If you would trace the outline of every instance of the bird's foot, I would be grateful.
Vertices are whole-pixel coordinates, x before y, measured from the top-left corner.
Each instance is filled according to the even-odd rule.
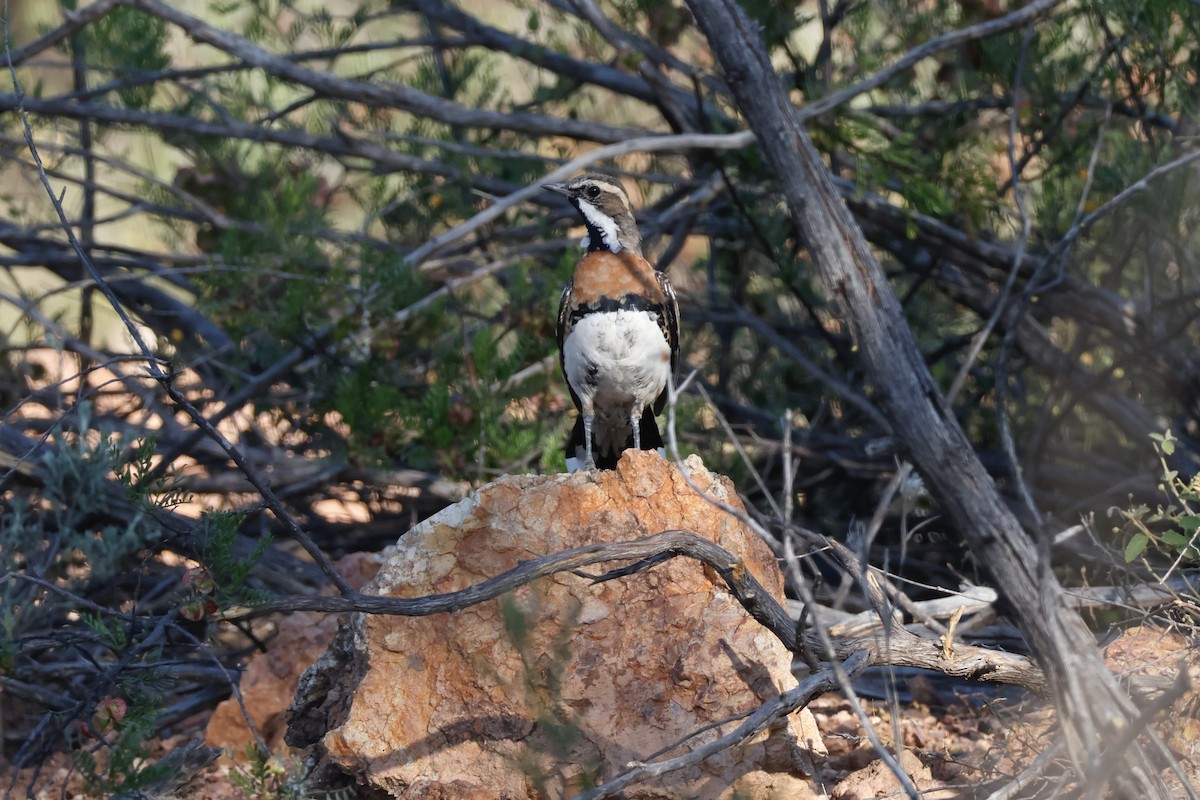
[[[598,472],[598,468],[593,460],[590,461],[582,457],[570,457],[566,459],[567,471],[570,475],[577,472],[584,471],[590,474],[594,474]]]
[[[584,422],[585,442],[585,456],[583,468],[590,473],[598,472],[594,459],[593,452],[593,432],[594,414],[585,414],[583,418]]]

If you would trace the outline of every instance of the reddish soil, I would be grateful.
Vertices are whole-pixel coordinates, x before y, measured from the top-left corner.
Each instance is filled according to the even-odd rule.
[[[1053,712],[1033,701],[964,703],[936,677],[909,679],[906,687],[913,700],[896,706],[898,713],[893,717],[886,701],[862,700],[868,721],[884,747],[910,776],[925,800],[962,800],[986,796],[1026,769],[1054,740]],[[811,705],[830,753],[815,779],[817,792],[824,792],[832,800],[855,800],[902,796],[898,782],[877,751],[848,700],[829,694]],[[277,772],[258,781],[257,788],[248,792],[237,786],[232,773],[247,771],[239,765],[238,750],[230,744],[225,754],[177,793],[150,796],[190,798],[197,800],[261,800],[272,796],[271,785],[299,775],[299,755],[280,744]],[[1146,628],[1134,628],[1109,647],[1110,665],[1122,671],[1154,675],[1176,675],[1180,664],[1195,666],[1197,661],[1183,637]],[[39,768],[14,771],[0,763],[0,795],[41,800],[86,799],[79,773],[72,769],[69,755],[59,753]],[[1196,784],[1200,745],[1200,703],[1194,689],[1183,691],[1158,728],[1163,740],[1180,756],[1184,773]],[[224,709],[197,717],[178,735],[157,744],[156,758],[194,740],[206,738],[209,744],[236,743],[246,736],[244,721]],[[252,715],[273,719],[290,699],[294,681],[279,679],[278,670],[250,668],[241,685]],[[295,652],[298,640],[283,623],[275,641],[289,644],[291,660],[313,659],[323,646],[315,635],[305,635],[310,653]],[[1050,760],[1040,769],[1039,780],[1053,780],[1062,774],[1062,763]],[[297,624],[314,631],[312,620],[296,615]],[[258,657],[269,665],[271,653]],[[898,738],[902,746],[897,756],[895,744]]]

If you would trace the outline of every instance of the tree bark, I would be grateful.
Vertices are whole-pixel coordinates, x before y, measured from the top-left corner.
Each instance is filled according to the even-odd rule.
[[[1137,715],[1131,702],[1104,665],[1091,632],[1065,602],[1063,590],[1010,510],[1006,507],[927,368],[898,303],[862,233],[839,198],[826,167],[808,137],[770,63],[757,27],[733,0],[687,0],[723,70],[732,91],[778,181],[793,220],[805,238],[829,295],[838,302],[856,339],[869,380],[892,427],[951,524],[966,537],[977,558],[990,569],[996,583],[1013,606],[1020,625],[1049,680],[1078,778],[1082,782],[1106,760],[1126,756],[1129,765],[1115,791],[1126,796],[1167,797],[1161,783],[1137,752],[1109,753],[1107,745],[1119,741],[1121,730]],[[1085,789],[1087,796],[1101,796],[1098,786]]]

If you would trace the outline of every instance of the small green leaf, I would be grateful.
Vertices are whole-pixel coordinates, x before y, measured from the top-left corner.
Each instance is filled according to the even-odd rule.
[[[1183,549],[1187,544],[1190,538],[1177,531],[1168,531],[1162,535],[1162,542],[1167,545],[1175,549]]]
[[[1138,533],[1133,536],[1125,549],[1124,557],[1127,563],[1131,562],[1140,556],[1144,551],[1149,543],[1149,537],[1143,533]]]
[[[1126,509],[1117,509],[1121,514],[1131,521],[1140,520],[1149,514],[1150,510],[1148,506],[1144,504],[1140,504]]]

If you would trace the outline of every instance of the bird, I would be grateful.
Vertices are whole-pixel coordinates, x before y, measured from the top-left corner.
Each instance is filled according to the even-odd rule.
[[[679,315],[676,295],[666,275],[645,259],[630,199],[620,182],[603,174],[585,173],[565,183],[545,184],[545,188],[565,196],[579,213],[588,231],[581,244],[585,252],[562,291],[557,324],[557,340],[562,371],[579,414],[566,445],[567,471],[614,469],[622,453],[628,448],[663,451],[664,443],[655,418],[666,406],[669,382],[679,364]]]

